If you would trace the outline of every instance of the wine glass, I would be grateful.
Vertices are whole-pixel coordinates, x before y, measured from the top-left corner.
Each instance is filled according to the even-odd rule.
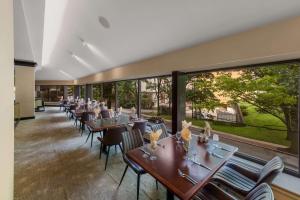
[[[219,143],[219,135],[215,134],[213,134],[213,145],[217,148],[219,148],[218,141]]]
[[[177,131],[175,135],[177,140],[177,143],[181,143],[180,139],[181,137],[181,132],[179,131]]]
[[[150,156],[146,153],[147,151],[147,143],[145,142],[143,142],[143,149],[144,151],[143,158],[147,158]]]

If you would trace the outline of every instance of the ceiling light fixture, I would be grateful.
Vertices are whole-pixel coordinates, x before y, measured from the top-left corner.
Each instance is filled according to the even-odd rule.
[[[109,27],[110,29],[110,24],[108,20],[104,17],[103,16],[99,16],[98,19],[99,22],[103,27],[108,29]]]
[[[71,79],[73,79],[75,78],[68,73],[62,70],[60,70],[58,71],[67,77]]]
[[[48,65],[50,62],[51,55],[53,54],[60,32],[60,31],[62,24],[65,10],[68,0],[46,0],[45,2],[44,23],[43,38],[42,57],[42,66]]]
[[[69,51],[69,52],[71,56],[72,57],[77,61],[88,69],[92,72],[96,70],[96,69],[89,64],[83,59],[73,53],[74,52]]]

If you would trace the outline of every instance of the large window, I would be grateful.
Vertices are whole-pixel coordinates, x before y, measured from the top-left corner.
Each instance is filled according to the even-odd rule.
[[[298,170],[298,144],[299,138],[298,125],[299,63],[288,63],[282,64],[266,65],[229,70],[198,73],[189,75],[186,87],[186,118],[198,127],[204,127],[204,121],[210,122],[213,132],[219,134],[224,142],[238,146],[241,154],[255,157],[264,160],[269,160],[276,155],[282,157],[287,168],[294,170]]]
[[[138,81],[134,80],[128,80],[126,81],[121,81],[117,82],[117,96],[118,106],[123,108],[123,113],[132,113],[132,108],[137,109],[138,88]]]
[[[142,116],[146,117],[157,116],[158,114],[157,110],[158,110],[159,105],[158,101],[158,97],[159,93],[157,85],[157,78],[151,78],[149,79],[145,79],[141,80],[141,112]]]
[[[115,93],[115,83],[103,83],[103,98],[106,103],[108,108],[111,109],[115,109],[116,98]]]
[[[74,96],[74,86],[67,86],[67,95],[68,97],[73,96]]]
[[[46,102],[58,102],[60,99],[64,94],[64,86],[41,86],[40,85],[39,90],[36,91],[36,97],[41,99]]]
[[[93,99],[95,100],[102,101],[103,95],[103,91],[102,84],[95,84],[94,86],[93,84],[93,88],[92,91],[93,89],[92,95],[93,93]]]
[[[80,98],[85,98],[85,88],[86,90],[85,85],[81,85],[80,88]]]

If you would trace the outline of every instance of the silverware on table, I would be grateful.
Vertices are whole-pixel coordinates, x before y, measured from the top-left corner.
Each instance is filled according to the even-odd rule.
[[[188,158],[189,161],[193,162],[193,163],[198,165],[209,170],[213,170],[211,168],[201,163],[191,159],[192,158]]]
[[[223,147],[223,146],[218,145],[214,145],[214,147],[215,147],[222,150],[230,152],[232,151],[228,149]]]
[[[197,184],[197,181],[190,176],[184,173],[179,169],[178,170],[178,174],[182,177],[186,179],[192,183],[193,185]]]
[[[212,155],[215,157],[222,159],[225,157],[214,152],[212,152]]]
[[[146,154],[150,156],[150,153],[146,151],[143,147],[140,147],[139,150],[141,151],[145,154]]]

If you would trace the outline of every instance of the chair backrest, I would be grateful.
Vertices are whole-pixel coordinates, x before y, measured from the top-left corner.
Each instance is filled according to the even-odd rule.
[[[274,196],[272,190],[268,184],[264,183],[261,184],[253,189],[246,197],[245,200],[274,200]]]
[[[70,110],[75,110],[76,109],[76,105],[74,104],[70,105],[70,109],[69,107]]]
[[[152,131],[156,131],[160,129],[162,130],[162,134],[161,134],[159,139],[164,139],[162,138],[168,137],[168,132],[166,127],[164,123],[159,123],[161,124],[153,124],[151,125]]]
[[[275,177],[275,176],[283,171],[284,166],[283,162],[281,158],[277,156],[276,156],[266,164],[261,170],[261,172],[258,179],[257,184],[259,184],[264,181],[271,182]]]
[[[101,110],[100,113],[102,118],[110,118],[110,115],[108,110]]]
[[[141,134],[139,130],[140,129],[132,129],[132,131],[127,131],[122,133],[122,139],[123,153],[125,154],[130,150],[137,148],[143,145],[143,139]]]
[[[92,120],[92,118],[93,118],[95,114],[92,112],[83,112],[81,116],[81,121],[83,122]]]
[[[133,126],[132,129],[139,129],[142,135],[144,135],[146,131],[147,121],[135,121]]]
[[[106,134],[105,132],[103,139],[103,143],[106,145],[110,145],[108,146],[120,144],[122,140],[122,133],[126,131],[127,131],[126,128],[127,127],[122,126],[116,127],[107,129]]]

